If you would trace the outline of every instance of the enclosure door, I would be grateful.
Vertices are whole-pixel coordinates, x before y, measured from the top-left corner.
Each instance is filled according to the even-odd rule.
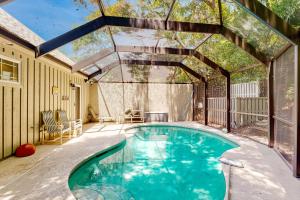
[[[73,104],[73,108],[74,118],[76,119],[80,119],[81,117],[81,103],[80,99],[81,101],[80,94],[80,87],[74,87],[72,91],[72,98],[74,103]]]
[[[204,84],[195,84],[194,87],[194,113],[193,120],[198,121],[202,123],[204,123],[204,93],[205,91]]]

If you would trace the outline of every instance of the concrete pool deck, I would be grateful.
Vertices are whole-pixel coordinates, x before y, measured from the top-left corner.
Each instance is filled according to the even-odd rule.
[[[84,126],[84,134],[67,142],[62,145],[43,145],[37,146],[37,153],[32,156],[24,158],[11,157],[5,160],[0,162],[0,199],[6,200],[11,199],[23,200],[32,199],[64,199],[75,199],[68,187],[68,177],[73,168],[83,160],[94,154],[118,143],[125,139],[123,131],[131,125],[110,125],[104,126],[97,124],[88,124]],[[204,129],[216,133],[239,143],[240,147],[226,152],[223,156],[229,159],[243,162],[244,168],[230,167],[230,176],[229,199],[238,200],[244,199],[247,200],[298,200],[300,196],[300,180],[293,177],[291,172],[288,167],[274,150],[246,138],[240,137],[230,134],[224,134],[220,131],[216,129],[204,126],[194,122],[179,122],[167,124]]]

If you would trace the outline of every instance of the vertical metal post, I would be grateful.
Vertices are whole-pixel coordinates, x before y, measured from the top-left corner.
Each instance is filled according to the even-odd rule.
[[[294,156],[295,156],[293,160],[293,173],[295,177],[300,177],[300,88],[299,86],[300,82],[299,77],[300,79],[300,72],[299,68],[300,64],[300,58],[299,45],[296,45],[295,48],[295,108],[296,113],[295,116],[295,124],[296,122],[295,129],[295,133],[294,152],[295,150]]]
[[[204,117],[205,125],[208,125],[208,82],[206,82],[208,81],[204,82],[205,86],[204,97]]]
[[[196,84],[192,83],[192,91],[193,89],[192,94],[192,120],[195,121],[195,85]]]
[[[230,87],[230,75],[229,73],[226,77],[226,101],[227,107],[226,112],[227,120],[226,127],[228,132],[231,132],[231,118],[230,114],[231,106]]]
[[[275,141],[274,132],[274,117],[273,119],[274,113],[274,84],[274,62],[273,60],[269,62],[269,66],[268,83],[268,94],[269,108],[268,106],[269,112],[269,117],[268,138],[268,146],[272,148],[274,147],[274,139]]]

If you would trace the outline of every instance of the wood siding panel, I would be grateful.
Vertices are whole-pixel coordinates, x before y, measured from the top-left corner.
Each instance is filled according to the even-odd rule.
[[[13,108],[13,117],[12,115],[13,123],[13,151],[14,153],[16,149],[21,143],[21,122],[20,116],[21,116],[21,95],[21,89],[19,88],[13,88]]]
[[[40,104],[39,106],[40,100],[40,68],[41,64],[40,62],[36,62],[35,64],[34,73],[34,110],[34,119],[33,117],[34,123],[34,143],[38,143],[40,141],[40,137],[39,130],[40,126],[39,122],[40,122],[39,116],[40,110]]]
[[[45,111],[51,110],[50,109],[50,70],[49,66],[45,65],[45,83],[44,87],[45,93],[45,105],[44,107]]]
[[[3,105],[3,100],[4,98],[3,93],[4,87],[0,86],[0,158],[1,160],[4,156],[3,143],[4,134],[3,129],[4,128],[3,125],[3,113],[4,115],[3,109],[4,103]]]
[[[13,150],[13,141],[12,134],[13,136],[12,127],[13,123],[12,122],[12,111],[13,107],[12,105],[13,89],[10,87],[4,87],[4,91],[3,96],[4,96],[3,103],[4,107],[3,108],[3,131],[4,149],[4,157],[6,157],[12,154],[13,153],[12,148]]]
[[[27,57],[24,55],[22,55],[21,64],[21,68],[22,74],[21,79],[22,77],[21,84],[22,84],[21,91],[21,144],[24,144],[28,142],[28,137],[27,133],[28,123],[27,124],[28,119],[27,110],[28,112],[27,96],[28,92],[27,91],[27,78],[28,80],[27,73],[28,65],[27,61]]]
[[[34,77],[34,62],[33,60],[29,58],[27,62],[28,62],[28,81],[27,79],[28,85],[28,114],[28,126],[27,130],[28,134],[28,143],[34,143]]]

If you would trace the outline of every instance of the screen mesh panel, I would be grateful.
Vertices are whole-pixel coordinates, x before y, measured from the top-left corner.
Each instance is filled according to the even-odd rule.
[[[211,37],[196,50],[225,69],[230,72],[238,70],[244,67],[255,65],[262,65],[260,62],[230,41],[223,36],[218,34],[215,34]]]
[[[210,126],[214,126],[220,128],[225,127],[226,125],[227,118],[226,113],[227,104],[226,103],[226,78],[223,76],[219,75],[219,76],[214,78],[210,80],[208,80],[208,93],[207,91],[208,97],[208,123]]]
[[[190,78],[185,71],[175,66],[161,66],[139,65],[127,65],[123,64],[122,67],[122,71],[124,79],[124,82],[149,83],[190,83],[192,82]]]
[[[119,83],[123,81],[122,72],[121,66],[119,66],[121,65],[117,66],[113,68],[108,71],[105,72],[99,76],[97,80],[101,82],[115,82]]]
[[[291,164],[295,155],[294,152],[295,134],[295,130],[294,126],[290,126],[286,124],[279,121],[280,120],[275,120],[275,146],[276,148],[287,161],[287,162]]]
[[[254,67],[252,68],[235,73],[231,74],[231,127],[233,132],[243,136],[245,136],[261,143],[268,144],[268,126],[269,122],[268,117],[269,110],[268,109],[269,104],[268,95],[267,90],[268,92],[268,79],[268,72],[266,67]]]
[[[195,57],[193,56],[189,56],[185,59],[184,59],[182,63],[184,64],[198,73],[202,75],[202,76],[207,78],[208,77],[214,73],[214,70],[210,67],[208,66],[204,63]]]
[[[262,22],[248,12],[242,7],[237,4],[235,0],[222,0],[222,6],[224,22],[224,26],[228,28],[240,36],[246,39],[248,43],[249,43],[258,50],[266,55],[270,57],[274,56],[279,53],[281,49],[282,49],[289,44],[288,41],[283,38],[275,32]]]
[[[113,48],[113,44],[110,36],[106,28],[101,28],[84,36],[69,43],[59,48],[59,50],[65,54],[69,58],[75,62],[78,62],[83,60],[88,59],[96,54],[102,52],[100,51],[109,48]]]
[[[295,131],[293,131],[295,124],[295,80],[294,76],[295,72],[295,51],[294,47],[291,47],[275,61],[274,66],[274,112],[275,116],[280,119],[275,119],[275,146],[286,159],[290,162],[293,155],[293,150],[295,134]]]
[[[219,24],[220,22],[219,9],[217,0],[200,1],[198,0],[177,0],[172,11],[169,19],[173,21],[178,21],[189,22],[198,23]]]
[[[104,11],[106,15],[111,16],[129,17],[142,18],[166,19],[168,13],[170,10],[173,0],[156,1],[156,0],[143,1],[137,0],[102,0],[102,1],[104,5]]]
[[[300,10],[300,1],[298,0],[279,1],[275,1],[257,0],[260,2],[265,6],[275,13],[284,20],[295,27],[295,28],[299,28],[300,26],[300,14],[299,16]]]

